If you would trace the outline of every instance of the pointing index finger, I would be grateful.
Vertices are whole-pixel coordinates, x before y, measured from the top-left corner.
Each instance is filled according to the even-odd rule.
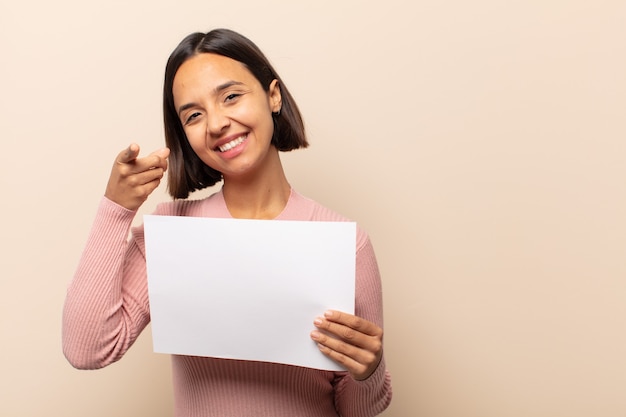
[[[130,144],[128,148],[122,151],[118,156],[117,161],[120,163],[128,163],[134,161],[137,157],[139,153],[139,147],[137,144],[133,143],[131,144]]]

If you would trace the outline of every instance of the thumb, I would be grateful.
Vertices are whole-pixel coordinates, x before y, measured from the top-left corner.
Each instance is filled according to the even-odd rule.
[[[170,149],[168,148],[163,148],[152,152],[151,155],[155,155],[163,159],[167,159],[168,158],[170,153]]]

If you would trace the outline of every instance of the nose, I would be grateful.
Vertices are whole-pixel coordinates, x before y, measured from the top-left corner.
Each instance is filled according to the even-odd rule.
[[[218,108],[215,108],[207,114],[207,134],[211,136],[220,136],[230,125],[230,119],[227,114],[223,110]]]

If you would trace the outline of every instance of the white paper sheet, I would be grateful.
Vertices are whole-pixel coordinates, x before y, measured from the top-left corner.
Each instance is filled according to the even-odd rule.
[[[324,356],[310,338],[314,319],[329,308],[354,313],[356,224],[351,222],[314,222],[225,219],[145,215],[144,220],[148,280],[154,352],[274,362],[327,370],[342,370],[340,366]]]

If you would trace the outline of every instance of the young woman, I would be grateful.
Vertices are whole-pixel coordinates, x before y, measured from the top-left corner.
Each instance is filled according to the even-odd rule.
[[[168,171],[168,189],[175,201],[160,204],[154,214],[232,218],[322,221],[347,221],[343,217],[292,190],[282,167],[278,152],[307,147],[302,120],[295,102],[284,84],[260,50],[250,40],[230,30],[219,29],[206,33],[191,34],[180,43],[167,62],[164,87],[164,116],[167,147],[140,158],[138,145],[132,144],[117,156],[86,247],[73,280],[68,289],[63,318],[63,346],[65,355],[73,366],[82,369],[102,368],[120,359],[150,321],[143,227],[133,228],[130,239],[128,233],[137,210]],[[355,315],[337,311],[320,312],[320,317],[312,318],[311,338],[318,344],[320,352],[342,365],[346,372],[333,372],[273,363],[172,355],[176,416],[262,417],[267,416],[365,417],[377,415],[387,407],[391,399],[391,386],[383,355],[382,300],[380,276],[372,246],[366,233],[359,229],[357,234]],[[190,192],[214,185],[223,180],[222,189],[202,200],[187,200]]]

